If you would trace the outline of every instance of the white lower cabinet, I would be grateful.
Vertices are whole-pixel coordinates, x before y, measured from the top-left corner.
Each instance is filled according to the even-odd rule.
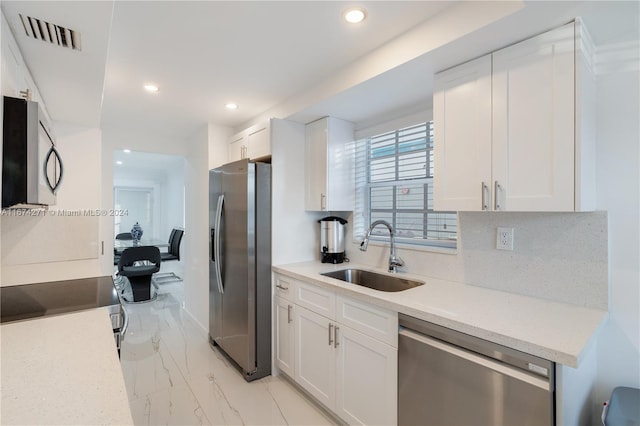
[[[335,410],[337,414],[349,424],[371,425],[375,424],[386,425],[395,425],[397,421],[397,349],[345,326],[339,326],[336,330],[338,346],[336,368],[336,401]]]
[[[298,306],[296,310],[295,321],[296,325],[295,344],[295,381],[328,408],[333,410],[335,406],[335,379],[336,359],[333,338],[334,331],[332,320],[309,310]]]
[[[281,371],[289,375],[307,392],[348,424],[369,425],[376,424],[393,425],[397,423],[397,314],[348,297],[336,296],[334,291],[304,282],[296,282],[293,302],[276,295],[275,334],[275,347],[276,364]],[[293,360],[290,351],[293,346]],[[289,322],[290,314],[294,320]]]
[[[293,343],[295,335],[294,322],[295,307],[292,302],[284,298],[276,296],[275,301],[275,354],[275,363],[280,370],[290,376],[294,376],[294,347]]]

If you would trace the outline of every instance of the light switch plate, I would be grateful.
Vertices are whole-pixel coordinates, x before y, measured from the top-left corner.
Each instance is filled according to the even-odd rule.
[[[513,244],[514,238],[514,228],[509,228],[497,227],[496,246],[497,250],[505,250],[512,251],[514,243]]]

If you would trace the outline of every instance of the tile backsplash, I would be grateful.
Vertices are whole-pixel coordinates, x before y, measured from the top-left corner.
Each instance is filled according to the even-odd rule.
[[[459,213],[459,224],[462,231],[459,240],[459,252],[465,283],[589,307],[606,309],[608,297],[607,250],[607,212],[580,213],[467,213]],[[496,231],[498,227],[514,228],[514,251],[496,250]]]
[[[607,212],[577,213],[517,213],[495,212],[459,212],[458,247],[456,254],[449,254],[400,248],[397,253],[405,260],[407,272],[453,281],[597,309],[608,309]],[[352,261],[382,268],[386,267],[389,251],[388,244],[381,246],[370,246],[366,254],[357,250],[357,244],[347,246],[347,254]],[[496,250],[496,233],[498,227],[514,228],[514,251]]]

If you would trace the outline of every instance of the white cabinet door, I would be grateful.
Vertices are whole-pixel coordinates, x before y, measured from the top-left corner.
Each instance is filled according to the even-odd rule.
[[[306,179],[305,206],[306,210],[317,211],[321,211],[326,210],[327,182],[327,130],[326,120],[322,119],[306,125],[305,136],[305,159],[306,165],[305,169]]]
[[[572,23],[493,53],[493,162],[494,210],[523,211],[574,211],[574,205],[574,33],[574,24]]]
[[[293,303],[277,296],[275,300],[276,311],[275,312],[275,362],[277,367],[283,372],[294,378],[294,312],[295,308]]]
[[[2,78],[1,82],[2,88],[2,96],[19,97],[19,85],[19,78],[21,66],[21,58],[17,46],[13,41],[8,25],[3,25],[2,29],[1,64]],[[3,16],[2,19],[4,24],[5,24]]]
[[[334,409],[335,403],[335,366],[336,360],[333,337],[334,333],[332,321],[325,317],[301,307],[297,306],[295,312],[295,381],[329,409]]]
[[[353,163],[354,159],[354,127],[353,123],[331,117],[324,118],[307,124],[305,138],[305,177],[306,181],[305,202],[305,209],[312,211],[351,211],[354,207]]]
[[[266,157],[271,155],[271,145],[270,128],[267,123],[264,125],[258,126],[249,130],[247,138],[248,157],[253,159]]]
[[[244,158],[245,152],[245,137],[241,136],[236,136],[230,140],[229,144],[228,157],[229,162],[237,161]]]
[[[349,424],[375,425],[373,424],[392,425],[397,424],[397,349],[352,329],[338,325],[336,332],[336,338],[338,343],[336,380],[336,413]]]
[[[581,163],[588,156],[575,148],[584,146],[575,138],[576,114],[576,82],[575,61],[581,58],[575,55],[575,24],[572,23],[438,74],[435,81],[434,106],[435,143],[434,150],[434,204],[436,210],[547,211],[571,211],[589,209],[589,204],[580,200],[590,199],[588,176],[580,176],[581,170],[591,170]]]
[[[434,209],[444,211],[472,211],[486,210],[490,207],[491,163],[491,55],[485,56],[437,74],[434,85]]]

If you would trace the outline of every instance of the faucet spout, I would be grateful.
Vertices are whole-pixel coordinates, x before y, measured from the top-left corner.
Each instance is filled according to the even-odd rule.
[[[401,258],[396,255],[395,238],[395,232],[392,226],[387,221],[381,220],[377,220],[372,223],[367,231],[365,236],[363,240],[360,245],[360,251],[366,251],[368,246],[369,240],[371,233],[376,226],[381,225],[385,226],[389,230],[390,236],[390,253],[389,260],[388,271],[393,273],[397,272],[397,268],[404,266],[404,262]]]

